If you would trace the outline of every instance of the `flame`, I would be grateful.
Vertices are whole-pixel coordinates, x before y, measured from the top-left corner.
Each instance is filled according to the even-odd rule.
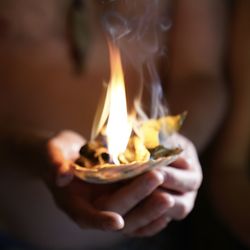
[[[120,52],[118,48],[113,43],[108,43],[110,56],[111,77],[109,83],[104,85],[105,92],[101,96],[100,100],[93,124],[91,136],[91,140],[95,141],[97,136],[101,134],[101,143],[96,143],[96,153],[101,152],[105,146],[103,144],[103,136],[106,136],[108,152],[112,159],[113,163],[117,165],[122,164],[128,164],[134,162],[145,162],[149,160],[151,156],[155,159],[161,157],[165,157],[172,154],[173,155],[181,151],[169,151],[169,149],[161,145],[161,141],[165,142],[168,136],[179,130],[186,116],[186,113],[176,116],[165,116],[158,119],[149,119],[142,109],[141,106],[142,88],[139,95],[139,96],[134,102],[134,109],[130,115],[128,115],[126,97],[125,83]],[[98,160],[101,165],[107,161],[98,159]],[[105,154],[107,150],[105,147]],[[160,105],[159,103],[155,105]]]
[[[111,78],[109,83],[105,102],[109,104],[109,114],[106,129],[107,142],[108,146],[108,150],[115,164],[119,164],[120,163],[118,159],[119,154],[124,153],[127,147],[132,130],[132,125],[129,119],[127,109],[126,94],[124,76],[122,67],[121,56],[118,48],[113,45],[114,44],[109,43],[109,47],[111,70]]]

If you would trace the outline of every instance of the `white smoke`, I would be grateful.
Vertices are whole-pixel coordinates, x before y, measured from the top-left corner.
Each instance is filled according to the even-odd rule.
[[[167,114],[168,110],[165,102],[160,78],[157,69],[156,62],[157,58],[165,54],[165,47],[163,44],[163,34],[168,31],[171,26],[171,23],[167,17],[166,11],[161,10],[164,6],[163,4],[167,0],[102,0],[102,2],[106,7],[102,17],[102,21],[104,28],[110,39],[118,45],[133,67],[139,73],[140,77],[141,90],[138,98],[135,102],[135,109],[139,118],[143,120],[150,118],[156,119],[157,118]],[[141,107],[141,102],[142,96],[145,91],[149,91],[151,98],[151,108],[149,114],[146,114]],[[146,80],[145,74],[148,76]]]

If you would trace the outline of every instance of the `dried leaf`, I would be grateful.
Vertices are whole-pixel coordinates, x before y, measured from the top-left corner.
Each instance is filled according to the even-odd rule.
[[[169,135],[174,133],[175,132],[179,131],[179,130],[182,126],[187,116],[187,112],[183,112],[182,114],[174,116],[167,116],[159,119],[160,126],[162,131],[163,132]]]
[[[162,157],[166,157],[180,154],[182,151],[182,149],[178,147],[176,148],[165,148],[164,146],[160,145],[155,148],[151,150],[150,149],[151,157],[154,161],[155,160]]]
[[[181,127],[187,115],[187,112],[182,113],[182,114],[174,116],[168,116],[155,120],[151,119],[145,122],[143,122],[140,128],[140,133],[144,141],[144,145],[149,149],[152,149],[160,145],[160,142],[159,135],[161,131],[167,135],[169,135],[179,130]]]
[[[150,156],[150,154],[143,142],[143,140],[136,136],[134,136],[130,138],[126,151],[122,154],[120,154],[119,159],[122,162],[120,163],[125,163],[138,162],[143,162],[149,160]]]
[[[150,154],[146,147],[145,146],[143,142],[143,140],[136,136],[134,136],[134,140],[135,156],[135,161],[139,162],[143,162],[149,160],[150,156]]]

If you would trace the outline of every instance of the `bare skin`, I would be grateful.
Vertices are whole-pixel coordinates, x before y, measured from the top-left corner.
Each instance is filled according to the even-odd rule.
[[[81,141],[79,136],[69,131],[66,131],[61,133],[56,137],[49,141],[48,150],[52,164],[57,168],[57,186],[65,186],[64,190],[55,186],[51,187],[59,206],[64,210],[83,228],[92,228],[108,230],[122,230],[123,233],[133,236],[151,236],[163,229],[171,219],[183,219],[192,209],[193,203],[189,201],[195,198],[197,191],[200,185],[201,177],[201,173],[198,159],[195,155],[195,149],[184,137],[176,136],[176,138],[186,150],[185,155],[169,167],[161,167],[154,171],[147,173],[124,184],[110,185],[101,186],[82,183],[78,180],[73,180],[73,176],[70,176],[70,163],[77,154],[82,143],[78,144]],[[174,191],[176,195],[167,192],[168,189]]]
[[[170,107],[173,112],[178,113],[188,109],[189,115],[183,130],[186,135],[194,142],[199,151],[202,151],[213,137],[214,134],[224,119],[227,103],[227,90],[225,86],[223,71],[223,64],[225,49],[225,45],[227,34],[227,9],[224,1],[218,1],[214,0],[210,1],[203,0],[198,3],[194,0],[189,1],[175,1],[173,30],[171,31],[169,44],[170,48],[169,57],[169,65],[170,69],[166,72],[168,85],[166,87],[166,92]],[[209,118],[212,114],[213,118]]]
[[[134,236],[151,236],[163,229],[173,219],[182,219],[192,210],[202,177],[196,151],[192,143],[184,137],[176,136],[179,142],[185,144],[186,154],[170,167],[163,166],[159,170],[145,174],[118,188],[111,186],[99,193],[100,187],[93,187],[71,178],[67,162],[75,158],[83,139],[78,133],[85,135],[89,134],[94,113],[102,82],[108,74],[107,50],[102,33],[96,32],[89,54],[85,72],[80,78],[74,75],[63,28],[64,24],[58,16],[52,15],[41,24],[40,32],[35,37],[37,26],[28,26],[24,21],[24,16],[30,20],[41,20],[38,15],[27,17],[28,10],[20,3],[20,8],[12,9],[10,4],[4,7],[5,12],[19,10],[19,19],[7,19],[16,15],[1,14],[7,21],[7,30],[1,41],[1,70],[1,101],[10,105],[1,105],[1,115],[5,124],[17,124],[22,127],[55,132],[63,131],[49,139],[44,153],[49,156],[52,176],[56,173],[58,179],[46,179],[50,192],[46,189],[43,181],[24,174],[20,166],[27,167],[19,162],[17,171],[13,162],[6,165],[14,165],[13,169],[7,168],[1,175],[1,199],[5,201],[1,211],[5,226],[18,237],[36,245],[60,247],[80,246],[84,247],[107,246],[124,239],[123,234]],[[205,73],[209,80],[219,76],[209,67],[213,62],[220,63],[218,51],[210,49],[214,44],[204,43],[204,50],[208,55],[215,54],[210,61],[203,55],[203,67],[193,63],[191,69],[180,68],[181,76],[185,76],[181,82],[183,87],[189,89],[190,82],[185,82],[186,76],[198,72]],[[219,124],[218,118],[220,114],[214,114],[213,108],[206,110],[206,116],[194,109],[191,117],[195,117],[193,126],[198,126],[196,122],[207,118],[216,121],[201,142],[202,146],[206,144],[209,137]],[[37,6],[38,10],[43,10],[48,15],[51,9],[55,11],[58,1],[30,1],[30,6]],[[224,98],[224,94],[221,87],[216,89],[212,83],[211,96],[217,95]],[[89,231],[85,229],[98,229],[112,231],[122,230],[120,234]],[[174,28],[176,34],[183,26],[182,15],[177,15],[177,20],[180,25]],[[16,36],[12,37],[19,30],[15,25],[22,27],[22,35],[17,43]],[[210,10],[203,23],[210,24],[212,10]],[[184,1],[180,1],[177,9],[188,8]],[[157,203],[159,208],[156,214],[151,214],[152,208]],[[225,103],[214,103],[219,110],[223,110]],[[57,31],[55,36],[47,33],[52,27]],[[193,50],[192,55],[198,58],[201,51]],[[193,107],[184,105],[193,100],[183,102],[182,110]],[[177,51],[181,43],[176,43],[172,50]],[[217,33],[212,35],[212,41],[218,41]],[[175,106],[174,100],[180,100],[184,96],[169,101]],[[191,138],[199,138],[200,132],[196,135],[191,134]],[[168,192],[169,188],[179,194],[175,195]],[[94,242],[89,241],[90,236],[99,240]],[[178,92],[172,92],[172,96],[178,96]],[[202,1],[201,6],[211,1]],[[193,30],[193,36],[198,37],[194,34],[200,31]],[[82,192],[89,194],[83,198]],[[195,14],[198,10],[190,9]],[[66,127],[72,131],[64,131]],[[8,190],[7,196],[3,190]],[[147,184],[141,185],[144,180]],[[211,37],[210,33],[204,35]],[[198,99],[202,103],[204,99]],[[76,224],[85,230],[78,228]],[[190,69],[191,73],[187,74]]]
[[[215,160],[210,173],[210,180],[212,196],[212,200],[217,212],[228,227],[242,242],[250,246],[249,234],[250,230],[250,217],[249,213],[250,207],[249,197],[250,191],[249,175],[250,131],[250,117],[248,112],[250,105],[250,76],[249,72],[250,62],[249,46],[250,42],[250,34],[249,30],[250,18],[250,5],[248,1],[236,1],[236,5],[234,9],[231,39],[230,70],[232,78],[232,84],[231,88],[232,94],[232,104],[228,118],[226,122],[221,136],[219,141]]]

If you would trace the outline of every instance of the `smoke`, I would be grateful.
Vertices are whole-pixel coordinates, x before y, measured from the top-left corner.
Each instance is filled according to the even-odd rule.
[[[137,98],[134,103],[138,118],[141,120],[151,118],[155,119],[169,113],[165,102],[161,83],[156,64],[157,59],[165,54],[165,47],[163,44],[163,35],[168,31],[171,26],[171,23],[166,14],[166,0],[101,0],[102,4],[106,6],[102,16],[102,23],[105,30],[111,40],[119,46],[123,53],[123,56],[126,56],[129,62],[139,74],[140,78],[140,90]],[[145,113],[142,108],[142,100],[143,96],[147,91],[149,92],[151,101],[149,114]]]

